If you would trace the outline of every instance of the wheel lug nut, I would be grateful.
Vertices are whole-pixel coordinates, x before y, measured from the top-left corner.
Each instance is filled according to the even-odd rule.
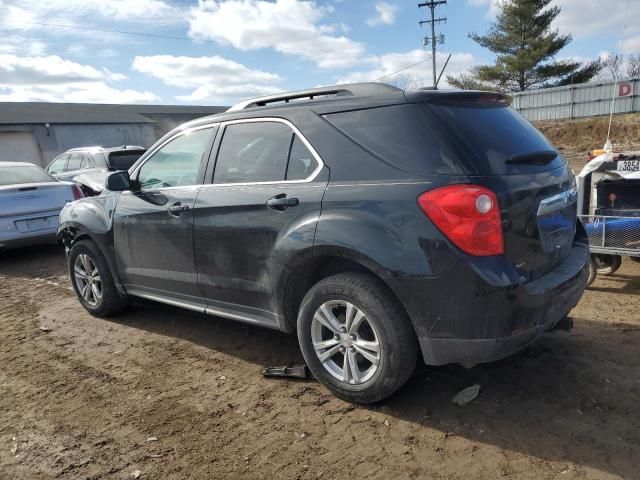
[[[340,351],[341,353],[345,353],[346,349],[345,347],[340,347]]]
[[[342,333],[346,333],[346,329],[345,327],[341,327],[341,329],[340,329]]]
[[[353,335],[350,335],[350,339],[353,341],[356,341],[357,338],[355,334],[351,334]]]
[[[340,336],[339,334],[335,334],[334,337],[335,340],[340,340]]]

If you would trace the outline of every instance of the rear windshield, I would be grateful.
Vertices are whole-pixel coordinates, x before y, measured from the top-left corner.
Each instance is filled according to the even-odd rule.
[[[140,150],[135,152],[111,152],[108,156],[108,164],[110,169],[117,170],[129,170],[130,168],[145,152],[144,150]]]
[[[0,166],[0,186],[16,185],[32,183],[55,182],[56,179],[36,166],[26,165],[22,166]]]
[[[435,117],[436,122],[445,130],[461,153],[461,161],[465,163],[467,171],[481,174],[534,173],[560,167],[566,163],[559,155],[549,163],[539,164],[532,163],[518,164],[508,163],[509,159],[520,155],[543,151],[556,151],[551,143],[528,121],[512,108],[503,104],[457,102],[455,103],[423,104],[423,108]]]
[[[324,116],[328,121],[362,147],[382,160],[406,171],[437,174],[456,174],[465,173],[457,159],[456,153],[450,146],[433,128],[432,124],[424,119],[414,104],[399,105],[330,114]]]

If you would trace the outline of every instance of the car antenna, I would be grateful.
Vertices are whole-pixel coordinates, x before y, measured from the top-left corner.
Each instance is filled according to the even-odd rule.
[[[452,55],[451,53],[450,53],[447,58],[438,77],[434,86],[434,90],[437,90],[439,82],[447,66]]]
[[[611,154],[613,150],[613,146],[610,140],[610,136],[614,111],[616,95],[616,91],[618,83],[618,74],[614,73],[614,81],[612,91],[612,96],[611,101],[607,135],[606,141],[603,148],[607,154]],[[619,51],[619,57],[621,60],[623,53],[624,45],[625,33],[627,22],[630,0],[627,0],[625,11],[624,21],[621,36]]]

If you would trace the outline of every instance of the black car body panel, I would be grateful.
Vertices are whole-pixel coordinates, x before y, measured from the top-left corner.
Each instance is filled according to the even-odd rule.
[[[577,303],[586,285],[588,249],[583,227],[575,221],[574,176],[561,156],[544,155],[544,162],[520,163],[518,142],[508,142],[503,152],[472,153],[450,129],[459,113],[450,109],[467,108],[480,94],[425,92],[407,94],[398,91],[376,96],[349,96],[232,111],[185,124],[164,137],[130,168],[133,191],[109,192],[71,204],[62,211],[59,232],[68,246],[84,235],[94,239],[106,257],[122,292],[285,331],[293,331],[301,294],[324,268],[343,261],[382,280],[409,316],[427,364],[461,363],[470,364],[497,359],[516,351],[553,326]],[[230,125],[257,121],[287,124],[292,130],[292,142],[299,137],[318,164],[314,173],[305,179],[225,183],[215,181],[222,166],[220,146]],[[443,186],[473,183],[493,190],[499,200],[505,246],[504,255],[476,256],[462,252],[427,217],[416,201],[423,193]],[[213,127],[210,142],[203,153],[193,184],[145,189],[136,184],[140,170],[160,148],[182,134],[209,126]],[[549,218],[541,219],[541,204],[556,196],[561,204],[549,206]],[[527,140],[531,145],[548,144],[537,132]],[[487,121],[503,122],[500,112],[486,111]],[[482,108],[508,108],[498,95],[496,103]],[[235,154],[240,160],[247,148],[259,148],[252,143]],[[384,125],[385,115],[398,118]],[[360,130],[370,120],[372,131]],[[453,107],[441,101],[451,96]]]

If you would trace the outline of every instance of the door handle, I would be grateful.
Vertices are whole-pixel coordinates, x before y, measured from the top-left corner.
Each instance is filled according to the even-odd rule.
[[[299,202],[298,198],[290,198],[285,194],[279,194],[269,199],[266,203],[268,207],[278,210],[283,211],[290,207],[297,206]]]
[[[183,205],[181,202],[177,202],[169,206],[167,210],[169,214],[176,217],[180,217],[181,214],[186,212],[190,209],[188,205]]]

